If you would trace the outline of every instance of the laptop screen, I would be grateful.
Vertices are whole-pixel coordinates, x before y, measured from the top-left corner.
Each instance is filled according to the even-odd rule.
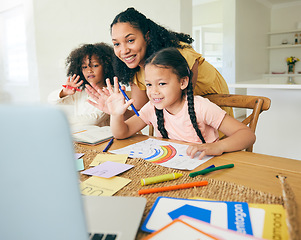
[[[0,177],[1,200],[0,209],[0,239],[11,240],[20,239],[41,240],[64,240],[68,239],[77,240],[92,239],[96,240],[105,239],[110,240],[131,239],[135,238],[146,203],[146,199],[141,197],[82,197],[80,193],[78,174],[75,163],[75,157],[72,139],[67,119],[62,111],[54,107],[37,105],[33,106],[22,106],[0,105],[0,152],[1,156],[0,165],[1,172]],[[89,237],[88,232],[92,233]]]
[[[0,239],[25,239],[64,240],[68,239],[79,240],[88,239],[86,224],[78,183],[78,177],[74,161],[74,149],[68,123],[64,114],[56,108],[45,106],[24,106],[0,105],[0,152],[1,156],[0,167],[1,171],[0,178],[1,197],[0,212]]]

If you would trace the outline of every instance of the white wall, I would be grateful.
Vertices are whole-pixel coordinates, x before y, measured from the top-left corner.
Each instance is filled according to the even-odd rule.
[[[236,82],[240,82],[257,79],[261,78],[262,74],[268,70],[269,64],[268,52],[267,47],[268,43],[267,32],[269,32],[270,26],[270,9],[254,0],[246,0],[242,1],[238,0],[236,2]]]
[[[223,22],[223,9],[222,0],[216,0],[216,1],[204,3],[204,4],[194,6],[193,9],[193,25],[195,26],[212,24],[221,23]]]
[[[236,29],[236,0],[224,0],[223,3],[223,76],[228,84],[231,83],[235,83],[235,68],[236,70],[235,61],[235,55],[236,41],[235,37]]]
[[[301,21],[301,3],[294,3],[296,4],[291,4],[284,7],[278,7],[272,8],[271,13],[271,27],[270,32],[277,32],[297,29],[297,23]],[[291,56],[295,56],[301,59],[301,47],[297,48],[273,49],[270,50],[270,72],[274,71],[278,72],[287,71],[286,58]],[[275,45],[281,45],[283,40],[287,40],[289,44],[294,44],[294,39],[295,33],[288,33],[290,34],[270,35],[271,40],[275,42]],[[295,72],[301,71],[301,62],[295,63]],[[301,32],[301,28],[300,30],[299,35]]]

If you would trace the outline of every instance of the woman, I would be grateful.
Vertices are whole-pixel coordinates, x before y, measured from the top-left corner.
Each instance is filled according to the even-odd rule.
[[[147,58],[154,53],[164,48],[171,47],[177,48],[185,58],[193,74],[192,81],[195,95],[202,95],[214,93],[229,93],[227,85],[221,74],[198,53],[189,45],[193,42],[191,35],[170,31],[147,18],[142,14],[133,8],[129,8],[116,16],[111,25],[111,35],[115,53],[114,64],[114,70],[117,77],[123,84],[131,86],[131,96],[135,101],[134,106],[139,110],[148,100],[146,93],[144,70],[144,63]],[[93,105],[109,113],[104,103],[109,93],[98,88],[93,89],[87,86],[87,93],[96,100],[97,104],[90,102]],[[233,116],[232,108],[223,108],[227,113]],[[134,114],[128,110],[125,114],[125,119]]]

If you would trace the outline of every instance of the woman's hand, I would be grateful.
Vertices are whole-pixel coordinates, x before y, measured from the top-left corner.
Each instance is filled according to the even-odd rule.
[[[72,76],[70,76],[67,78],[66,87],[63,88],[60,95],[61,98],[67,96],[67,95],[71,95],[75,94],[77,88],[78,90],[79,88],[83,82],[83,80],[80,80],[80,76],[75,74]]]
[[[118,79],[117,77],[114,77],[114,89],[112,86],[109,80],[108,79],[106,80],[107,84],[107,89],[110,96],[107,99],[106,103],[108,108],[111,115],[123,115],[131,104],[135,101],[132,99],[128,101],[125,101],[125,98],[121,92],[120,93]]]
[[[215,143],[195,144],[193,144],[188,147],[186,151],[187,155],[191,157],[193,159],[197,152],[201,152],[201,153],[198,159],[202,159],[204,156],[209,155],[221,155],[223,152],[222,148],[220,146],[219,142],[215,142]]]

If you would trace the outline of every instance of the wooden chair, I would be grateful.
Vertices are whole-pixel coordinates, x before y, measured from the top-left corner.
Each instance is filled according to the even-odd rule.
[[[253,109],[253,110],[242,122],[251,128],[251,130],[255,132],[260,113],[269,109],[271,104],[271,100],[269,98],[260,96],[239,95],[233,94],[209,94],[207,95],[202,96],[206,98],[207,98],[212,102],[216,104],[221,107],[243,108],[246,109]],[[153,126],[150,126],[149,131],[149,135],[153,137],[154,131]],[[252,152],[253,148],[253,146],[251,146],[246,149],[246,151]]]
[[[243,123],[249,126],[254,133],[255,133],[256,128],[260,113],[269,109],[271,104],[271,100],[269,98],[260,96],[239,95],[233,94],[209,94],[207,95],[202,96],[206,98],[207,98],[212,102],[216,104],[221,107],[243,108],[246,109],[253,109],[253,110],[250,115],[245,118],[242,122]],[[253,148],[253,145],[246,149],[246,151],[252,152]]]

